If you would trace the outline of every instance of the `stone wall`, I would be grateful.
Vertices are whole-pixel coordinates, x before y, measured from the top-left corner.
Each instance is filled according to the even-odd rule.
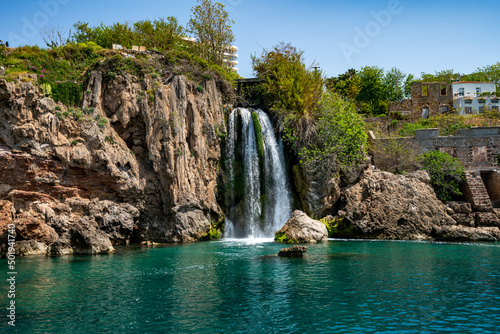
[[[429,107],[429,114],[431,115],[439,113],[441,106],[448,106],[450,109],[453,105],[453,97],[451,85],[450,83],[442,82],[416,82],[411,85],[411,97],[413,109],[416,113],[422,112],[422,108],[426,106]],[[423,95],[424,86],[427,86],[427,96]]]
[[[459,160],[466,169],[491,169],[497,167],[497,156],[500,155],[500,127],[480,127],[482,128],[461,129],[457,130],[455,136],[438,136],[438,129],[421,129],[416,131],[416,136],[403,138],[389,139],[379,139],[374,136],[373,131],[369,133],[369,142],[394,140],[399,141],[405,145],[411,144],[419,148],[421,153],[435,150],[439,150],[459,159]],[[376,152],[371,152],[374,165],[381,161]]]

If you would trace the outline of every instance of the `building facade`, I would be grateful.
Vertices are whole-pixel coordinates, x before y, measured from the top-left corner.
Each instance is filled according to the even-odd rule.
[[[411,103],[413,112],[422,116],[420,117],[426,118],[435,114],[449,112],[453,104],[453,95],[450,83],[444,82],[414,82],[411,86]]]
[[[488,109],[499,111],[499,99],[495,96],[496,86],[494,82],[482,82],[460,81],[452,83],[453,97],[453,108],[461,115],[477,114],[483,112]]]

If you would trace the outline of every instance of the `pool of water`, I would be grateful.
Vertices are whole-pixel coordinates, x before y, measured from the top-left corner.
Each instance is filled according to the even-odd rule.
[[[223,240],[212,242],[151,248],[131,247],[118,248],[114,255],[51,258],[39,257],[17,259],[16,328],[7,328],[5,315],[0,326],[0,332],[19,333],[433,333],[437,332],[460,333],[500,333],[500,243],[462,244],[407,242],[331,240],[326,244],[309,245],[307,256],[299,260],[264,256],[277,253],[284,246],[268,240]],[[6,307],[7,283],[1,283],[0,287],[3,315]],[[7,261],[2,259],[0,263],[6,275]]]

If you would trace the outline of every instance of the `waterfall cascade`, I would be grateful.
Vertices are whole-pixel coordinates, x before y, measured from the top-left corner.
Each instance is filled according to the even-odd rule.
[[[228,140],[226,148],[226,167],[228,171],[228,179],[226,191],[227,195],[226,205],[228,209],[225,226],[225,237],[232,238],[268,238],[273,237],[275,232],[283,226],[291,213],[291,199],[289,186],[287,180],[283,147],[280,136],[277,138],[269,118],[262,110],[253,111],[239,107],[230,114]]]

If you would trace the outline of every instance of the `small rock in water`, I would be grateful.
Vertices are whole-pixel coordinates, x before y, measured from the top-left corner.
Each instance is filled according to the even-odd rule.
[[[305,246],[294,245],[294,246],[286,248],[281,249],[277,255],[283,257],[303,257],[303,254],[308,251],[308,248]]]

